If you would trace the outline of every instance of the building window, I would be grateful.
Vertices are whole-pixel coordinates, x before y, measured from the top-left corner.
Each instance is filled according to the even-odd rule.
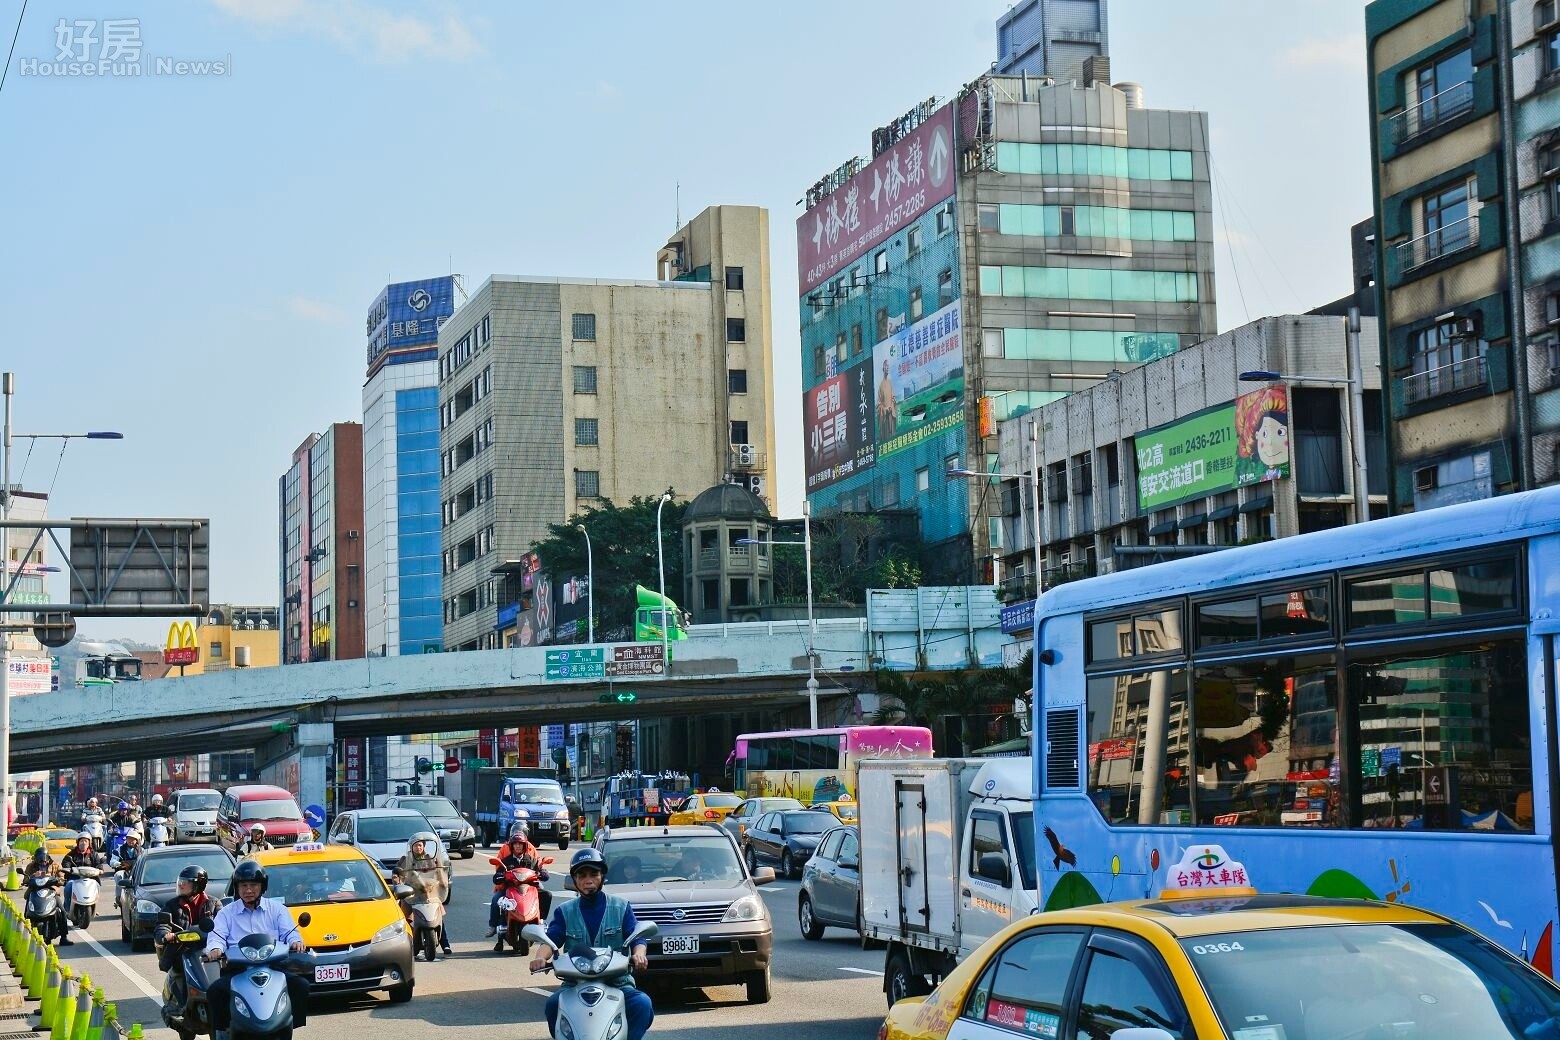
[[[858,294],[866,284],[861,267],[857,266],[852,268],[849,275],[849,294],[854,295]]]
[[[1543,57],[1543,73],[1546,77],[1560,72],[1560,30],[1552,30],[1543,36],[1541,41]]]
[[[893,508],[898,506],[900,499],[898,482],[895,477],[891,476],[880,485],[883,508]]]
[[[938,275],[938,303],[939,309],[950,305],[953,301],[954,295],[951,269],[945,269]]]
[[[1560,143],[1555,143],[1541,150],[1539,154],[1539,163],[1540,175],[1544,180],[1542,187],[1544,202],[1544,219],[1549,223],[1560,221]]]
[[[908,255],[913,257],[921,252],[922,246],[922,234],[920,226],[909,228],[906,238]]]
[[[978,232],[983,233],[1000,233],[1000,214],[999,207],[994,204],[979,204],[977,208],[978,220]]]
[[[745,578],[729,578],[730,604],[732,607],[749,605],[749,579]]]
[[[1076,234],[1075,208],[1071,206],[1059,206],[1059,234],[1063,236],[1072,236]]]
[[[718,579],[703,579],[701,583],[702,589],[702,606],[704,610],[717,611],[723,606],[720,601],[719,584]]]
[[[1535,29],[1543,29],[1555,22],[1558,14],[1560,14],[1560,4],[1557,4],[1557,0],[1541,0],[1534,6],[1534,23]]]
[[[853,324],[851,338],[851,350],[853,354],[861,354],[864,348],[862,326],[860,322]]]
[[[875,324],[875,342],[880,342],[888,337],[888,313],[887,308],[879,308],[876,313]]]
[[[575,470],[576,498],[599,498],[600,490],[599,471],[581,470]]]
[[[744,445],[749,444],[749,423],[744,420],[732,420],[729,425],[730,443],[734,445]]]
[[[598,420],[594,418],[575,418],[575,444],[583,446],[593,446],[598,444]]]
[[[1411,403],[1483,385],[1487,380],[1485,362],[1487,344],[1477,335],[1468,319],[1453,319],[1416,332],[1411,337],[1412,359],[1412,374],[1405,378],[1403,384],[1405,402]]]
[[[874,272],[881,275],[887,273],[888,269],[888,262],[886,250],[878,250],[874,256]]]
[[[728,371],[728,394],[746,394],[748,390],[747,373],[745,369],[733,369]]]
[[[215,660],[219,660],[223,658],[224,647],[220,641],[215,641],[210,643],[209,652],[210,659]]]
[[[725,267],[725,285],[728,290],[739,291],[743,290],[744,286],[744,272],[742,267]]]
[[[1406,132],[1411,135],[1434,127],[1470,110],[1473,103],[1473,63],[1470,48],[1466,47],[1417,69],[1410,76]]]
[[[846,334],[842,331],[837,336],[835,346],[835,356],[837,365],[845,362],[848,355],[847,341]]]
[[[949,201],[937,211],[935,222],[937,235],[941,236],[952,231],[955,223],[955,205],[954,201]]]
[[[745,342],[745,318],[728,318],[726,322],[726,337],[728,342]]]
[[[813,355],[814,371],[818,381],[828,376],[827,372],[825,350],[821,344],[814,348]]]
[[[929,467],[920,467],[915,472],[915,484],[917,492],[924,492],[928,491],[930,486]]]
[[[597,370],[595,366],[573,366],[573,386],[575,394],[597,394]]]
[[[1426,260],[1465,248],[1471,243],[1472,225],[1470,219],[1470,184],[1464,183],[1424,198],[1422,203],[1426,242]]]
[[[592,313],[574,313],[572,317],[572,339],[578,341],[596,341],[596,316]]]
[[[1003,330],[996,328],[987,328],[982,330],[982,344],[983,356],[987,358],[1000,359],[1005,357],[1004,338]]]
[[[910,293],[910,322],[918,321],[923,315],[924,309],[922,299],[922,291],[919,286],[912,289]]]

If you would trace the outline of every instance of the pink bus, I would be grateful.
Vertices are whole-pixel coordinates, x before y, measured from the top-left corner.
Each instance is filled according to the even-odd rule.
[[[732,759],[736,789],[746,797],[791,796],[806,804],[856,798],[857,769],[863,759],[901,758],[908,759],[933,757],[931,730],[923,727],[864,725],[822,729],[803,729],[738,735]]]

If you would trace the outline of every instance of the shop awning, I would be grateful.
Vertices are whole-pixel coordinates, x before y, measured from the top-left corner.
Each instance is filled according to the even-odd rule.
[[[1243,514],[1257,512],[1271,507],[1273,503],[1273,496],[1269,494],[1254,497],[1239,507],[1239,512]]]

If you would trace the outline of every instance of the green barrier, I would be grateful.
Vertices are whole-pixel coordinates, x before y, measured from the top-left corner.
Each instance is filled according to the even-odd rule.
[[[106,1019],[106,1013],[103,992],[101,988],[94,990],[92,997],[92,1009],[86,1029],[85,1040],[102,1040],[103,1031]]]
[[[67,1040],[85,1040],[90,1019],[93,1012],[93,989],[90,977],[83,974],[77,996],[71,1030]]]
[[[62,977],[59,966],[51,963],[42,988],[40,1006],[40,1032],[52,1023],[59,997],[59,993],[62,982]]]
[[[116,1004],[111,1003],[104,1003],[103,1023],[97,1038],[91,1040],[100,1040],[104,1036],[112,1037],[119,1033]]]
[[[78,985],[69,966],[62,968],[62,981],[53,1019],[47,1023],[51,1040],[68,1040],[71,1030],[78,990]]]

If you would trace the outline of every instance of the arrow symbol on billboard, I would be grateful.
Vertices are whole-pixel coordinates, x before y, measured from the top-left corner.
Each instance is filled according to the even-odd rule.
[[[869,196],[876,210],[879,204],[879,197],[882,186],[881,176],[880,171],[874,169],[874,186]]]
[[[819,248],[820,243],[823,230],[820,217],[815,216],[815,230],[811,240],[815,249]]]
[[[929,155],[929,166],[933,182],[940,185],[948,172],[949,150],[946,134],[940,126],[935,132]]]

